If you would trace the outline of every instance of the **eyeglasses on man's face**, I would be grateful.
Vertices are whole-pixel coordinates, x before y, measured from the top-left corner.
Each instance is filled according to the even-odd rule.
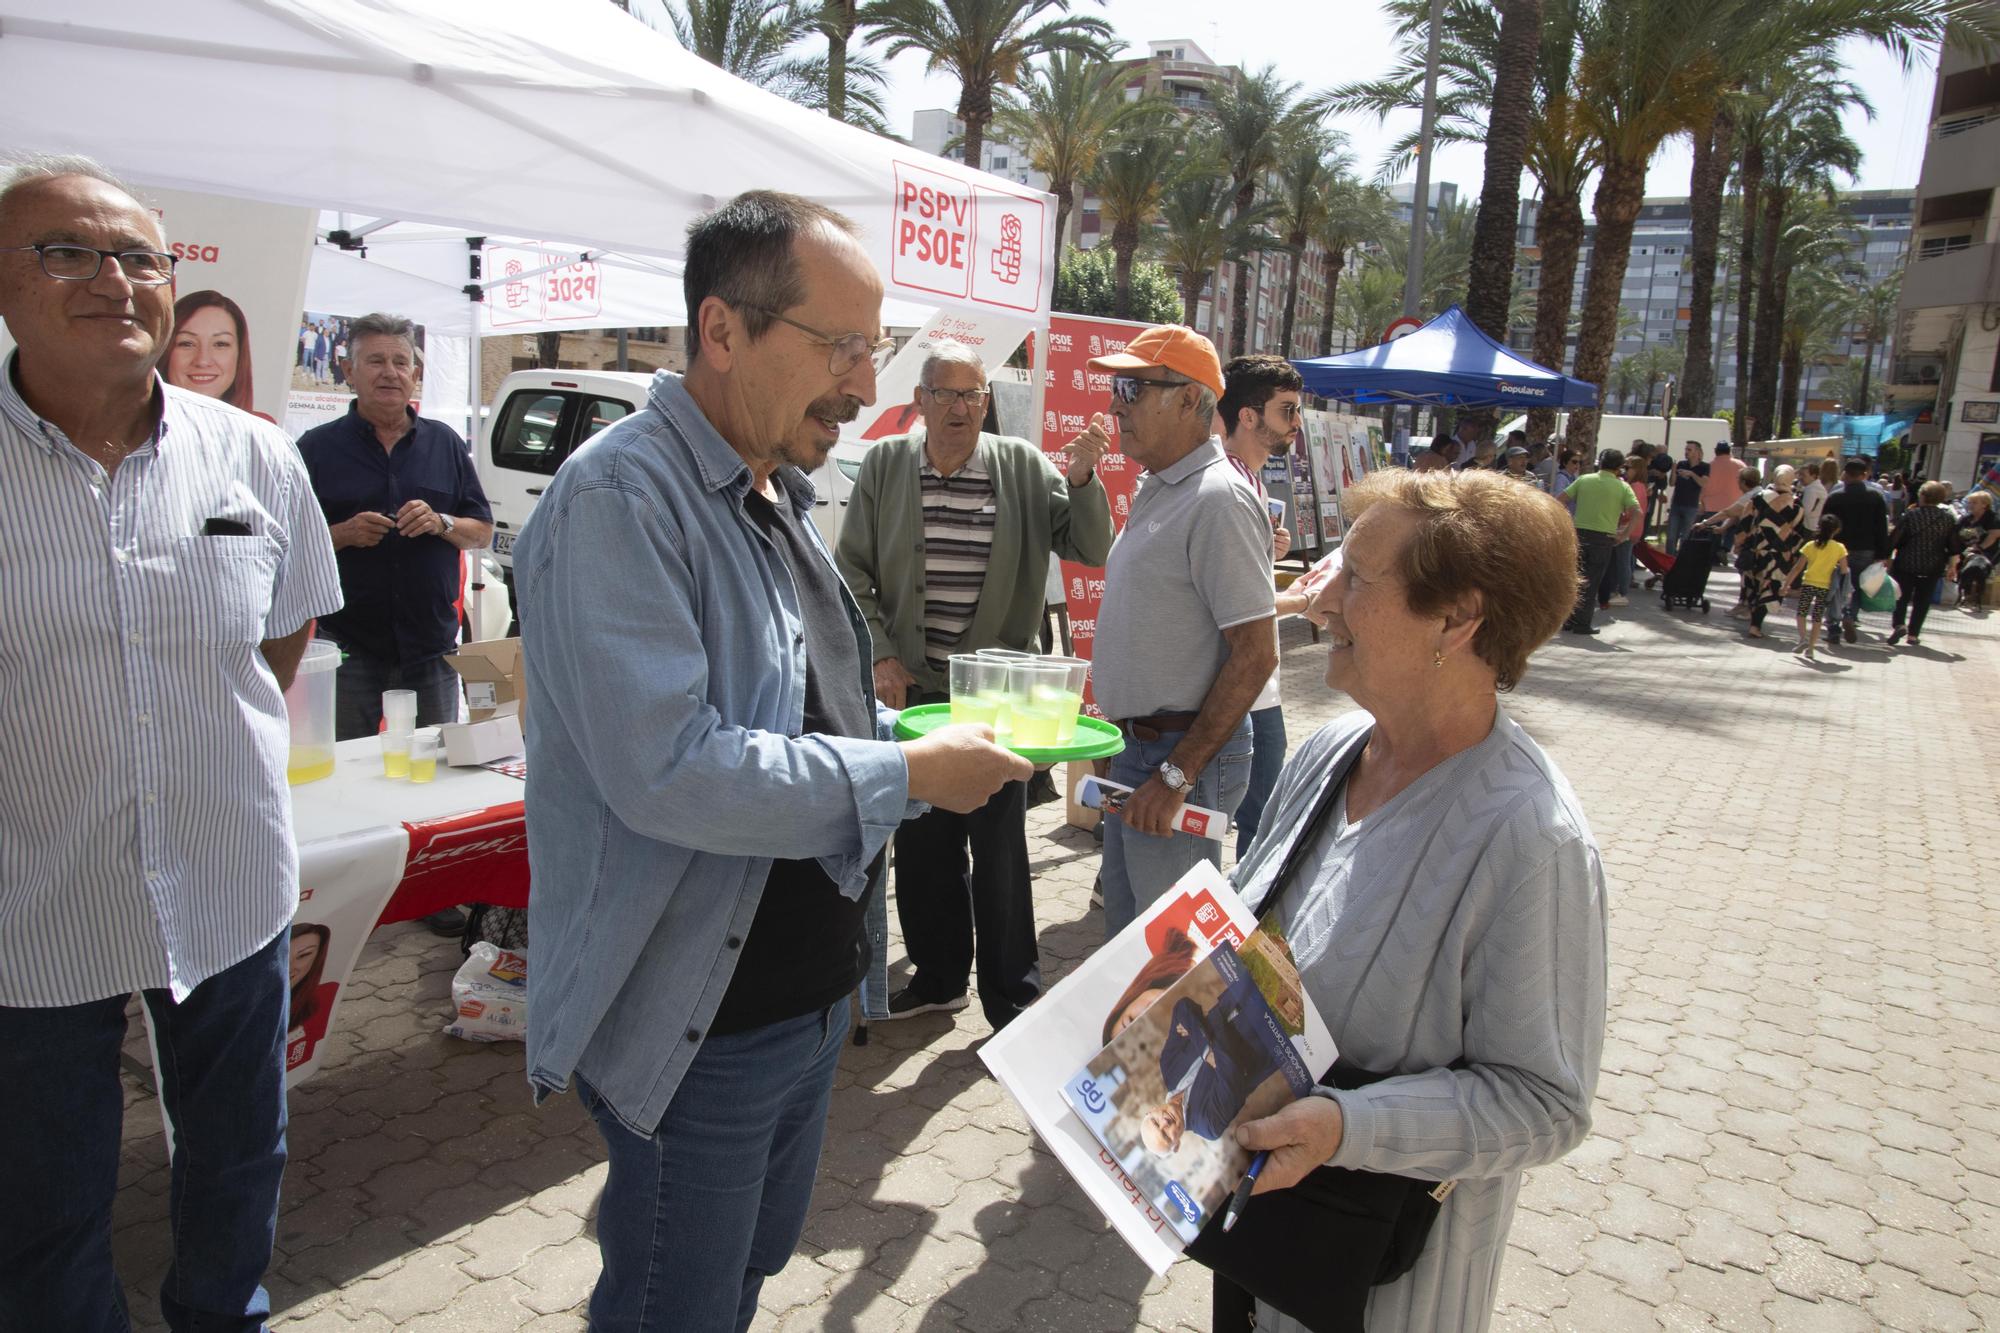
[[[1114,375],[1111,380],[1111,391],[1115,400],[1125,404],[1135,404],[1146,389],[1174,389],[1183,387],[1182,383],[1140,378],[1126,375]]]
[[[892,337],[872,341],[865,334],[856,333],[835,337],[768,308],[744,303],[737,303],[740,309],[752,310],[792,327],[830,349],[828,373],[837,377],[846,375],[864,359],[871,361],[875,373],[880,374],[894,357],[896,346]]]
[[[1294,401],[1273,402],[1268,406],[1278,414],[1281,419],[1287,421],[1298,421],[1302,415],[1300,405]]]
[[[92,281],[98,276],[105,261],[115,259],[127,281],[137,286],[158,286],[171,282],[177,260],[174,255],[150,250],[110,251],[72,243],[41,243],[7,248],[2,253],[35,252],[43,272],[51,278],[67,281]]]
[[[976,409],[984,403],[990,392],[986,387],[964,390],[945,388],[936,388],[925,386],[924,391],[935,404],[948,410],[962,401],[970,408]]]

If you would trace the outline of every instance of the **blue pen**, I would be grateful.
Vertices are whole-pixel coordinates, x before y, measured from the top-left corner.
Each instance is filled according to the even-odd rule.
[[[1270,1155],[1267,1149],[1256,1153],[1247,1170],[1244,1178],[1235,1191],[1225,1212],[1223,1227],[1225,1233],[1232,1229],[1246,1205],[1255,1184]]]

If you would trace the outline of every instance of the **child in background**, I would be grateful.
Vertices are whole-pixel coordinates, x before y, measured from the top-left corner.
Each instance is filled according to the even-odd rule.
[[[1847,568],[1847,548],[1835,539],[1841,530],[1841,521],[1836,515],[1823,515],[1814,538],[1803,547],[1797,563],[1788,576],[1787,591],[1796,584],[1799,588],[1797,627],[1800,653],[1809,661],[1813,661],[1834,574]]]

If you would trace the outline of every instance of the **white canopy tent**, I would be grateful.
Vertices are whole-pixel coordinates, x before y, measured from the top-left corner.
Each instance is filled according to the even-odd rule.
[[[11,147],[86,153],[144,184],[340,211],[369,231],[367,261],[319,247],[307,306],[403,309],[448,336],[674,322],[681,317],[677,260],[688,221],[745,189],[778,187],[838,208],[858,223],[891,300],[884,322],[922,324],[935,311],[989,315],[1011,327],[1045,324],[1050,306],[1052,198],[834,121],[735,79],[601,0],[192,0],[149,6],[126,0],[0,0],[0,122]],[[551,248],[598,262],[600,311],[500,322],[489,290],[480,316],[465,292],[468,235],[535,255]],[[431,284],[399,286],[378,265]],[[198,104],[200,116],[170,114]]]

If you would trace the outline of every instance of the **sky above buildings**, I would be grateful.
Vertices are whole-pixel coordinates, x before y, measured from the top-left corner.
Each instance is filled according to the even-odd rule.
[[[1391,66],[1394,46],[1391,22],[1372,0],[1306,3],[1301,0],[1109,0],[1100,7],[1079,0],[1078,11],[1102,13],[1133,52],[1144,53],[1148,41],[1184,38],[1196,43],[1218,62],[1254,70],[1274,63],[1282,76],[1312,90],[1381,74]],[[1913,188],[1919,172],[1935,69],[1931,52],[1907,75],[1893,56],[1855,42],[1841,51],[1850,75],[1876,105],[1873,122],[1855,114],[1847,128],[1865,153],[1862,171],[1850,189]],[[892,62],[888,122],[899,134],[908,135],[913,112],[932,107],[955,108],[959,89],[949,76],[927,75],[922,57],[913,53]],[[1333,123],[1348,135],[1362,176],[1371,178],[1387,146],[1418,118],[1411,112],[1406,122],[1393,118],[1386,126],[1362,117],[1340,117]],[[1475,145],[1441,147],[1433,177],[1458,183],[1464,199],[1478,194],[1483,155]],[[1648,195],[1685,195],[1691,159],[1685,141],[1665,148],[1651,167]],[[1533,180],[1524,178],[1524,193],[1533,189]]]

